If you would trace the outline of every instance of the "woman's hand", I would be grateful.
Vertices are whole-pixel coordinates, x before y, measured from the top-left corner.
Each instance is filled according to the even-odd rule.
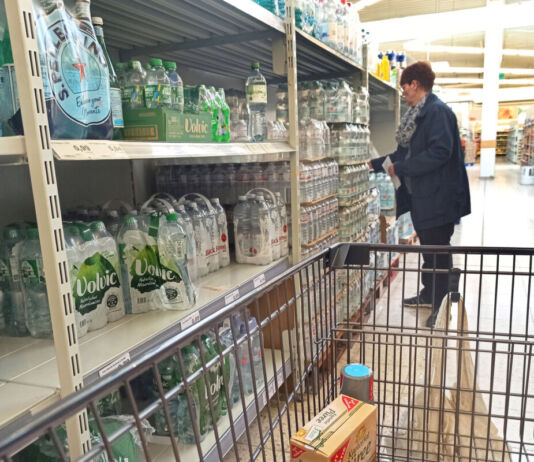
[[[388,170],[388,172],[391,177],[395,176],[394,164],[391,164]]]

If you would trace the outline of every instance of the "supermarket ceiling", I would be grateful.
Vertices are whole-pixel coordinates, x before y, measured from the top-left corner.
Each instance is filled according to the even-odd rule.
[[[503,56],[501,66],[501,87],[514,88],[534,85],[534,0],[358,0],[361,5],[360,16],[363,26],[371,32],[372,36],[379,44],[378,50],[405,50],[408,56],[408,63],[418,60],[428,60],[432,62],[436,71],[439,85],[445,88],[481,88],[483,75],[485,35],[485,28],[498,26],[503,27]]]

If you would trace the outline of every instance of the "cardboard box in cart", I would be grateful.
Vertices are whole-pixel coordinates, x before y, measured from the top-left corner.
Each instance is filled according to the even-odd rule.
[[[293,436],[290,443],[291,453],[291,461],[296,462],[370,462],[376,460],[376,407],[362,402],[344,395],[340,395]]]

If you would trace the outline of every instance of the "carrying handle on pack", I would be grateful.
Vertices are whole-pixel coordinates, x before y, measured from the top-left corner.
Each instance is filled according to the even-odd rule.
[[[184,206],[188,196],[195,196],[202,199],[205,203],[210,211],[214,211],[215,210],[210,201],[208,198],[200,193],[188,193],[179,198],[177,203]]]
[[[102,209],[104,211],[106,211],[110,209],[112,204],[116,203],[120,205],[118,206],[121,207],[125,209],[128,214],[132,212],[133,211],[133,207],[128,203],[122,200],[116,199],[112,199],[103,204]]]
[[[147,208],[150,204],[159,202],[165,206],[167,210],[167,213],[175,213],[175,210],[171,202],[158,196],[163,195],[170,199],[171,200],[175,200],[173,196],[169,194],[165,193],[157,193],[153,195],[141,206],[141,212]]]
[[[259,188],[254,188],[250,190],[246,193],[246,195],[253,194],[256,192],[262,192],[267,193],[272,201],[272,203],[276,205],[277,203],[275,194],[270,190],[266,188],[257,187]]]

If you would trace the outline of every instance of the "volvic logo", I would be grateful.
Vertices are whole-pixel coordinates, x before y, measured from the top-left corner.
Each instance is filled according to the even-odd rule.
[[[108,290],[112,288],[120,288],[120,283],[119,278],[115,268],[107,259],[97,252],[92,256],[86,259],[79,268],[75,279],[72,284],[73,292],[73,297],[75,301],[76,309],[83,314],[89,313],[97,308],[102,302]]]
[[[138,276],[143,276],[147,275],[154,276],[158,277],[162,279],[166,282],[170,281],[174,281],[178,279],[178,275],[173,271],[167,268],[163,267],[158,264],[153,264],[146,259],[137,259],[135,263],[135,274]]]
[[[215,382],[209,384],[209,388],[210,396],[212,397],[217,394],[220,390],[224,382],[223,379],[222,375],[218,374],[217,375]],[[205,397],[206,401],[208,399],[207,390],[208,392],[208,387],[206,386],[204,390]]]
[[[110,287],[117,286],[119,283],[118,276],[116,272],[105,271],[107,272],[103,275],[96,273],[94,280],[88,280],[87,277],[83,276],[82,279],[77,279],[75,287],[75,296],[81,297],[87,294],[93,294],[98,291],[105,290]]]
[[[199,119],[186,118],[185,121],[185,132],[187,133],[198,134],[207,134],[208,132],[208,126],[207,124],[203,122],[198,120]]]

